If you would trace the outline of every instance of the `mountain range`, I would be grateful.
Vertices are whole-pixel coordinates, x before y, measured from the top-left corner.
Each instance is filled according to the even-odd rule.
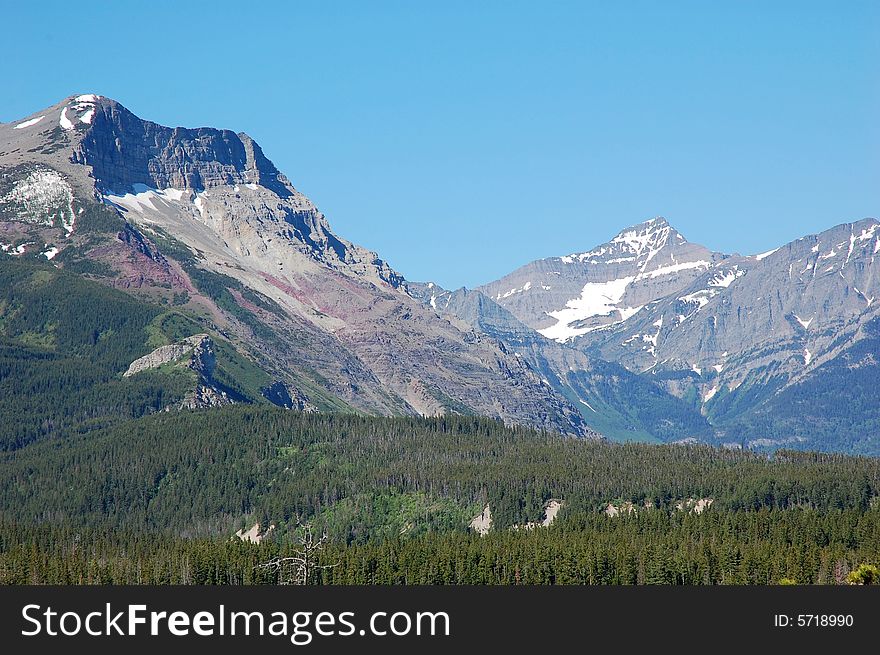
[[[635,225],[588,251],[532,262],[491,283],[472,289],[445,290],[433,282],[413,283],[377,255],[335,234],[325,216],[278,170],[247,134],[209,128],[169,128],[141,119],[112,99],[87,93],[0,126],[0,265],[5,289],[0,302],[0,334],[6,380],[31,376],[21,390],[59,383],[52,370],[94,371],[76,387],[70,409],[56,415],[39,407],[39,396],[9,388],[7,401],[27,409],[42,438],[85,429],[122,406],[131,414],[233,403],[270,403],[302,410],[389,415],[480,415],[578,437],[667,442],[694,441],[763,449],[789,447],[880,454],[880,415],[873,386],[880,380],[877,257],[880,252],[880,223],[871,219],[840,225],[755,257],[721,253],[689,242],[662,217]],[[6,436],[3,448],[15,448],[33,437],[17,433]],[[95,402],[97,389],[116,403]]]

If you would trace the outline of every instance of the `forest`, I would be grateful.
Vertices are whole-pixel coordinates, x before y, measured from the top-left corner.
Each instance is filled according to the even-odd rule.
[[[5,583],[144,583],[229,584],[278,583],[283,579],[258,565],[296,551],[298,525],[306,524],[327,537],[310,584],[710,584],[843,583],[859,565],[880,565],[880,459],[783,450],[769,455],[691,445],[614,444],[565,438],[476,417],[390,418],[304,413],[264,406],[232,406],[220,409],[155,414],[60,440],[47,440],[3,455],[0,467],[0,579]],[[261,544],[242,543],[233,533],[254,524],[277,526]],[[487,503],[492,509],[492,529],[482,537],[467,526]],[[549,527],[523,527],[540,520],[550,499],[565,501],[557,518]],[[697,497],[714,501],[700,514],[679,503]],[[633,509],[609,516],[608,505]]]

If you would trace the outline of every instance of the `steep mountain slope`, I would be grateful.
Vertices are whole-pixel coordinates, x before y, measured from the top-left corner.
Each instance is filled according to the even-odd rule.
[[[610,438],[621,440],[664,441],[707,438],[712,434],[709,422],[691,404],[665,391],[654,379],[637,375],[618,364],[588,355],[580,349],[547,338],[530,328],[482,292],[463,288],[449,292],[434,283],[422,284],[408,283],[408,293],[436,310],[440,315],[485,333],[500,341],[513,353],[542,375],[543,382],[568,399],[577,407],[587,425]]]
[[[377,414],[412,414],[473,413],[583,436],[589,433],[571,402],[540,381],[540,376],[491,337],[451,325],[405,293],[403,278],[376,255],[335,235],[322,215],[269,161],[249,136],[210,128],[168,128],[142,120],[111,99],[95,95],[75,96],[20,122],[0,125],[0,237],[4,252],[18,258],[38,258],[159,302],[178,305],[245,351],[269,374],[321,408],[349,408]]]
[[[480,287],[482,291],[526,324],[549,338],[563,342],[606,326],[624,321],[650,302],[682,288],[726,256],[689,242],[662,218],[655,218],[622,231],[610,241],[587,252],[535,261],[496,281]]]

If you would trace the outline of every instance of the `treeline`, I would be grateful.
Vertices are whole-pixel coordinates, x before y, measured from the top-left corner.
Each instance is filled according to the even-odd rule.
[[[119,529],[163,531],[192,537],[226,535],[257,522],[282,526],[301,519],[329,529],[335,541],[366,544],[373,536],[466,530],[469,519],[489,503],[497,530],[541,519],[545,502],[553,498],[566,501],[560,516],[598,513],[610,502],[649,503],[663,511],[672,511],[680,499],[713,498],[712,511],[747,511],[765,508],[867,511],[880,489],[880,459],[781,451],[773,457],[699,446],[659,446],[586,442],[502,424],[489,419],[457,416],[429,419],[310,414],[259,406],[233,406],[214,410],[161,413],[53,443],[38,443],[0,457],[0,517],[24,523],[67,521],[82,527],[109,526]]]
[[[452,532],[393,538],[361,545],[330,544],[320,555],[318,563],[325,566],[310,580],[311,584],[664,584],[710,585],[721,584],[777,584],[784,580],[805,584],[844,584],[851,570],[862,564],[880,564],[880,512],[761,509],[747,512],[708,512],[701,515],[655,511],[614,518],[598,514],[578,515],[548,528],[531,531],[503,531],[484,536]],[[258,566],[277,556],[291,555],[293,547],[273,543],[256,545],[233,540],[185,539],[139,532],[25,525],[0,520],[0,584],[279,584],[278,574]]]

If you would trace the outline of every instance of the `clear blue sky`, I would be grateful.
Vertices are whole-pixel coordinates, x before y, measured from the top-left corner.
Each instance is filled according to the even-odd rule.
[[[760,253],[806,233],[880,213],[880,1],[590,2],[412,2],[44,2],[5,3],[0,27],[1,121],[15,120],[73,93],[95,92],[115,98],[140,116],[168,125],[224,127],[250,133],[295,185],[318,204],[339,234],[375,250],[410,279],[471,286],[492,280],[531,260],[591,248],[625,226],[664,214],[688,239],[725,252]]]

